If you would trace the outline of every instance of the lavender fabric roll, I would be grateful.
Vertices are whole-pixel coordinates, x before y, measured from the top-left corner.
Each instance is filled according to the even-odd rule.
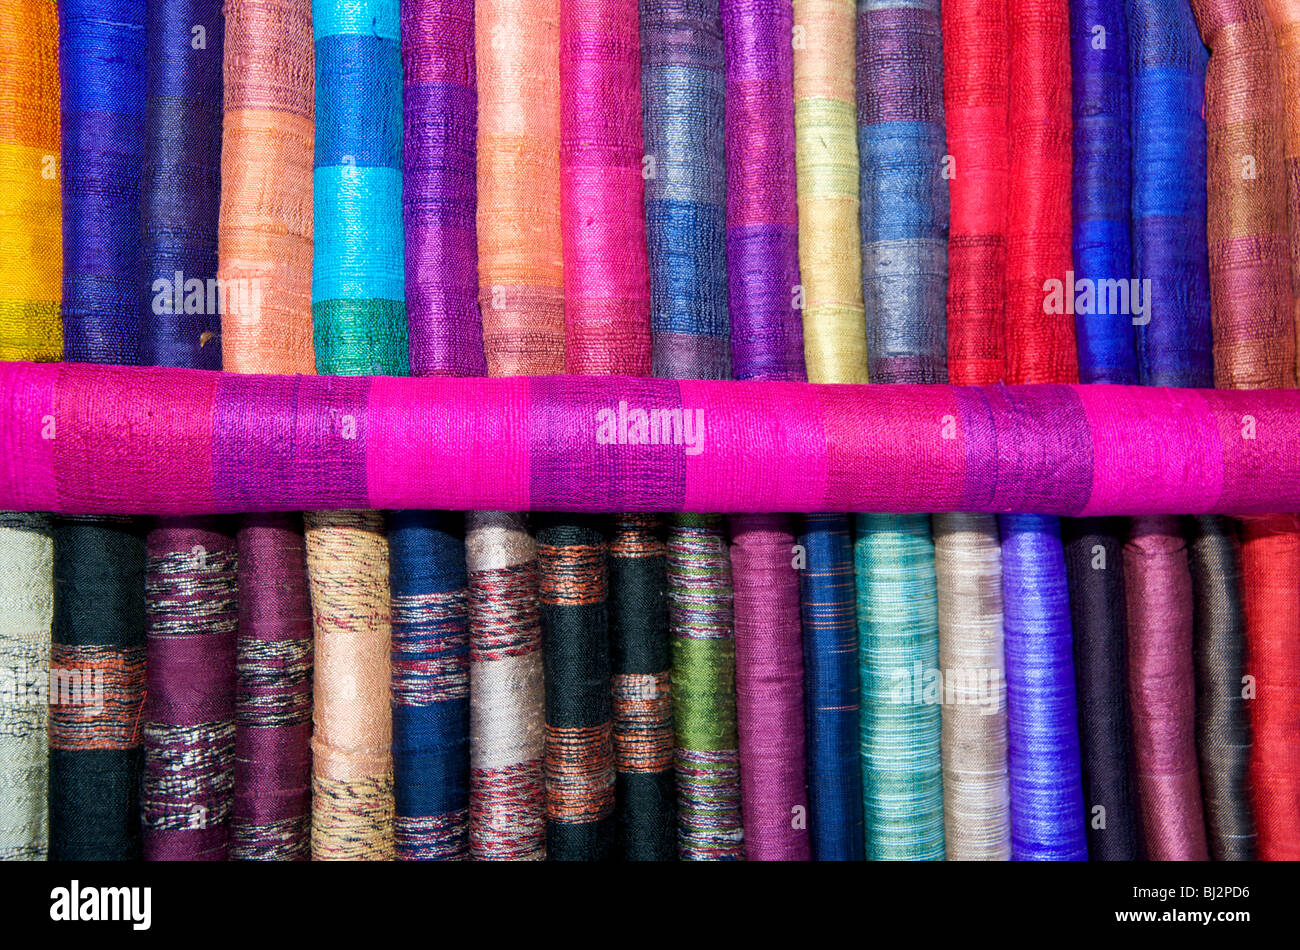
[[[949,212],[947,181],[942,174],[945,139],[943,99],[943,63],[938,0],[910,0],[894,3],[860,0],[858,10],[857,88],[863,295],[866,313],[868,374],[874,383],[934,383],[947,381],[945,314]]]
[[[1138,381],[1145,385],[1201,387],[1213,386],[1213,369],[1206,218],[1206,132],[1202,109],[1208,56],[1187,0],[1127,0],[1132,173],[1131,219],[1132,277],[1151,283],[1144,291],[1149,308],[1136,323]]]
[[[1124,571],[1127,590],[1130,701],[1133,726],[1137,794],[1147,858],[1155,860],[1209,860],[1196,749],[1192,587],[1187,550],[1176,516],[1155,516],[1134,519],[1131,534],[1124,551]]]
[[[403,204],[407,319],[409,326],[410,368],[413,375],[486,375],[486,369],[478,295],[476,215],[476,165],[477,107],[473,0],[402,0],[401,31],[404,74]]]
[[[732,369],[736,379],[804,379],[802,317],[794,296],[800,284],[794,153],[793,56],[792,49],[793,9],[789,0],[720,0],[725,60],[726,90],[725,128],[727,185],[726,220],[727,285],[731,331]]]
[[[1005,515],[1000,518],[1002,538],[1012,842],[1013,860],[1086,860],[1080,752],[1065,566],[1057,518],[1035,515]]]
[[[1075,321],[1080,383],[1137,383],[1137,367],[1133,333],[1133,301],[1128,294],[1111,293],[1102,289],[1120,281],[1125,289],[1132,264],[1129,229],[1130,207],[1130,173],[1128,39],[1123,5],[1109,0],[1070,0],[1070,40],[1072,63],[1072,123],[1073,133],[1072,242],[1075,288],[1083,288],[1076,297]]]
[[[640,0],[643,123],[646,169],[645,215],[650,269],[651,319],[654,376],[726,379],[730,373],[725,246],[725,194],[723,100],[724,90],[722,34],[717,0]]]

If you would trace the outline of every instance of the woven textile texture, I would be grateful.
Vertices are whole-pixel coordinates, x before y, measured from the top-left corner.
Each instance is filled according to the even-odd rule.
[[[313,323],[317,372],[344,376],[366,373],[405,375],[409,369],[402,229],[396,226],[402,215],[402,76],[399,0],[317,1],[312,5],[315,48],[315,105]],[[312,594],[316,663],[314,695],[312,859],[390,860],[395,854],[391,689],[391,610],[388,543],[381,514],[371,509],[311,513],[305,516],[307,561]],[[332,442],[349,448],[365,437],[355,416],[342,412],[333,418]]]
[[[55,0],[15,0],[0,28],[0,164],[0,297],[0,360],[60,360],[63,348],[60,315],[62,271],[60,194],[59,35]]]
[[[485,375],[486,367],[478,294],[476,200],[477,81],[473,0],[404,0],[401,4],[404,79],[403,208],[405,239],[405,273],[410,342],[410,369],[414,375]]]
[[[1147,858],[1151,860],[1209,860],[1196,752],[1192,584],[1187,552],[1178,519],[1172,515],[1134,519],[1124,554],[1128,632],[1130,702],[1133,728],[1136,789]]]
[[[1264,0],[1264,6],[1273,27],[1281,87],[1284,137],[1283,150],[1286,178],[1292,288],[1300,287],[1300,106],[1296,105],[1300,92],[1300,4],[1293,0]],[[1300,292],[1293,291],[1293,320],[1297,336],[1297,374],[1300,375]]]
[[[145,756],[141,800],[143,853],[146,860],[226,860],[228,852],[234,783],[234,687],[237,626],[237,554],[233,523],[223,519],[161,519],[146,538],[146,698],[142,716]],[[213,292],[217,284],[224,21],[219,0],[147,0],[145,28],[148,68],[140,252],[141,361],[149,365],[210,369],[222,368],[219,295]]]
[[[309,0],[235,0],[226,4],[222,173],[218,274],[228,287],[221,319],[223,364],[237,372],[313,373],[311,269],[313,242],[314,54]],[[238,529],[240,630],[237,652],[235,803],[232,818],[231,855],[237,859],[304,859],[309,855],[312,632],[301,518],[267,516],[245,520]]]
[[[1118,519],[1093,518],[1063,520],[1062,531],[1069,587],[1083,787],[1089,859],[1104,861],[1139,860],[1141,826],[1136,796],[1129,702],[1130,679],[1128,655],[1124,545],[1128,527]],[[1143,592],[1135,590],[1132,595],[1141,600]]]
[[[132,860],[141,854],[139,793],[141,776],[140,714],[144,691],[144,552],[143,521],[69,519],[55,524],[55,666],[77,671],[79,691],[103,676],[104,703],[69,701],[51,703],[50,752],[50,856],[57,860]],[[137,364],[141,342],[137,276],[140,258],[140,185],[143,166],[146,68],[145,0],[75,0],[60,5],[59,57],[61,104],[64,269],[62,315],[65,360]]]
[[[1137,383],[1138,379],[1131,295],[1105,289],[1122,280],[1126,289],[1133,262],[1130,235],[1131,178],[1129,40],[1124,4],[1102,0],[1072,0],[1069,4],[1072,71],[1072,247],[1075,306],[1074,310],[1080,383]]]
[[[785,366],[800,366],[798,378],[802,378],[803,336],[796,290],[800,287],[793,89],[793,45],[784,41],[793,31],[793,8],[789,0],[719,0],[725,65],[726,223],[727,284],[733,369],[739,370],[737,378],[777,378]],[[771,366],[759,361],[764,354],[771,354]]]

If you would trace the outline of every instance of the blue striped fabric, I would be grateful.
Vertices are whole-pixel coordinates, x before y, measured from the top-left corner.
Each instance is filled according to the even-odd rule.
[[[1112,306],[1123,302],[1119,296],[1102,290],[1101,281],[1128,281],[1131,271],[1129,224],[1130,180],[1128,41],[1123,5],[1112,0],[1072,0],[1070,6],[1072,67],[1073,159],[1073,246],[1075,281],[1079,306],[1075,316],[1080,382],[1135,384],[1138,377],[1130,299],[1128,308]]]

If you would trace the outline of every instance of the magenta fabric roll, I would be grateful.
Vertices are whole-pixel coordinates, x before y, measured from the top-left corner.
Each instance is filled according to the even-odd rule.
[[[405,274],[411,374],[416,375],[486,375],[486,368],[478,296],[476,217],[476,80],[473,0],[403,0],[400,9],[404,75],[403,207],[405,230]]]
[[[1193,628],[1192,582],[1186,546],[1177,517],[1170,516],[1136,517],[1123,557],[1127,595],[1130,702],[1138,804],[1148,860],[1209,860],[1195,734],[1195,673],[1192,648]]]
[[[565,292],[566,370],[579,375],[624,374],[643,377],[652,373],[649,304],[649,278],[643,202],[639,11],[636,0],[562,0],[560,33],[562,230]]]
[[[805,781],[806,766],[803,700],[803,667],[798,576],[792,565],[794,539],[789,530],[789,518],[783,515],[750,515],[731,519],[736,653],[736,693],[741,765],[741,798],[747,860],[809,860],[811,856]]]
[[[1022,512],[1074,516],[1165,513],[1300,511],[1300,390],[1179,390],[1108,385],[901,386],[635,379],[619,377],[441,378],[260,376],[195,370],[66,364],[0,363],[0,400],[10,424],[0,429],[0,510],[120,514],[158,514],[349,509],[760,512]],[[1240,438],[1243,416],[1254,418],[1254,439]],[[43,439],[50,415],[57,420],[57,439]]]

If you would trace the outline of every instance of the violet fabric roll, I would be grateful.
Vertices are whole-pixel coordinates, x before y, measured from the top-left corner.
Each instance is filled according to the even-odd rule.
[[[1193,630],[1192,583],[1185,544],[1176,516],[1154,516],[1135,519],[1124,552],[1124,570],[1127,593],[1130,704],[1133,727],[1136,785],[1146,856],[1152,860],[1208,860],[1195,739],[1195,686],[1192,647]]]
[[[640,0],[643,131],[647,166],[645,208],[650,274],[650,306],[654,375],[661,377],[728,378],[730,369],[725,246],[726,180],[724,167],[723,50],[718,0]]]
[[[1070,28],[1073,149],[1072,202],[1075,320],[1080,383],[1137,383],[1137,369],[1132,312],[1136,309],[1130,294],[1103,290],[1121,280],[1126,291],[1132,264],[1130,236],[1130,152],[1128,33],[1123,3],[1112,0],[1070,0]]]
[[[1146,385],[1205,387],[1213,386],[1213,369],[1206,215],[1206,129],[1202,112],[1207,55],[1187,0],[1127,0],[1125,7],[1129,38],[1129,79],[1132,179],[1131,224],[1132,278],[1151,283],[1143,288],[1149,309],[1135,320],[1139,381]]]
[[[231,858],[255,860],[304,860],[310,855],[312,690],[313,649],[311,604],[309,600],[301,515],[292,514],[260,514],[243,518],[236,534],[240,591],[258,590],[258,597],[240,596],[236,663],[237,675],[235,754],[235,797],[232,816]]]
[[[802,320],[793,294],[800,283],[798,253],[798,217],[796,200],[792,44],[786,41],[794,25],[790,0],[720,0],[725,65],[726,221],[727,285],[733,370],[737,378],[779,379],[793,367],[799,367],[791,378],[804,379]]]
[[[1246,671],[1246,644],[1242,598],[1241,556],[1236,524],[1229,518],[1210,515],[1186,519],[1189,557],[1194,593],[1194,652],[1196,672],[1196,738],[1209,854],[1215,860],[1253,860],[1256,853],[1256,832],[1251,808],[1252,788],[1250,772],[1251,726],[1241,681]]]
[[[1034,515],[1005,515],[999,520],[1002,534],[1006,667],[1008,695],[1008,739],[1013,860],[1083,860],[1087,858],[1079,737],[1071,641],[1071,627],[1063,552],[1057,518]]]
[[[1074,656],[1088,853],[1091,860],[1130,861],[1140,858],[1140,824],[1134,786],[1129,701],[1129,684],[1123,548],[1126,528],[1117,518],[1064,519],[1062,526],[1074,643]]]
[[[415,375],[486,375],[486,366],[478,299],[476,212],[476,165],[477,109],[473,0],[403,0],[401,30],[404,73],[403,212],[405,236],[405,272],[411,372]]]
[[[147,691],[143,717],[145,760],[141,799],[143,847],[145,860],[221,860],[227,858],[234,783],[234,702],[237,623],[237,548],[232,525],[222,519],[163,519],[146,540]],[[221,368],[220,312],[208,302],[207,288],[216,276],[222,119],[224,22],[220,0],[148,0],[146,8],[148,75],[141,229],[142,363],[204,370]]]

